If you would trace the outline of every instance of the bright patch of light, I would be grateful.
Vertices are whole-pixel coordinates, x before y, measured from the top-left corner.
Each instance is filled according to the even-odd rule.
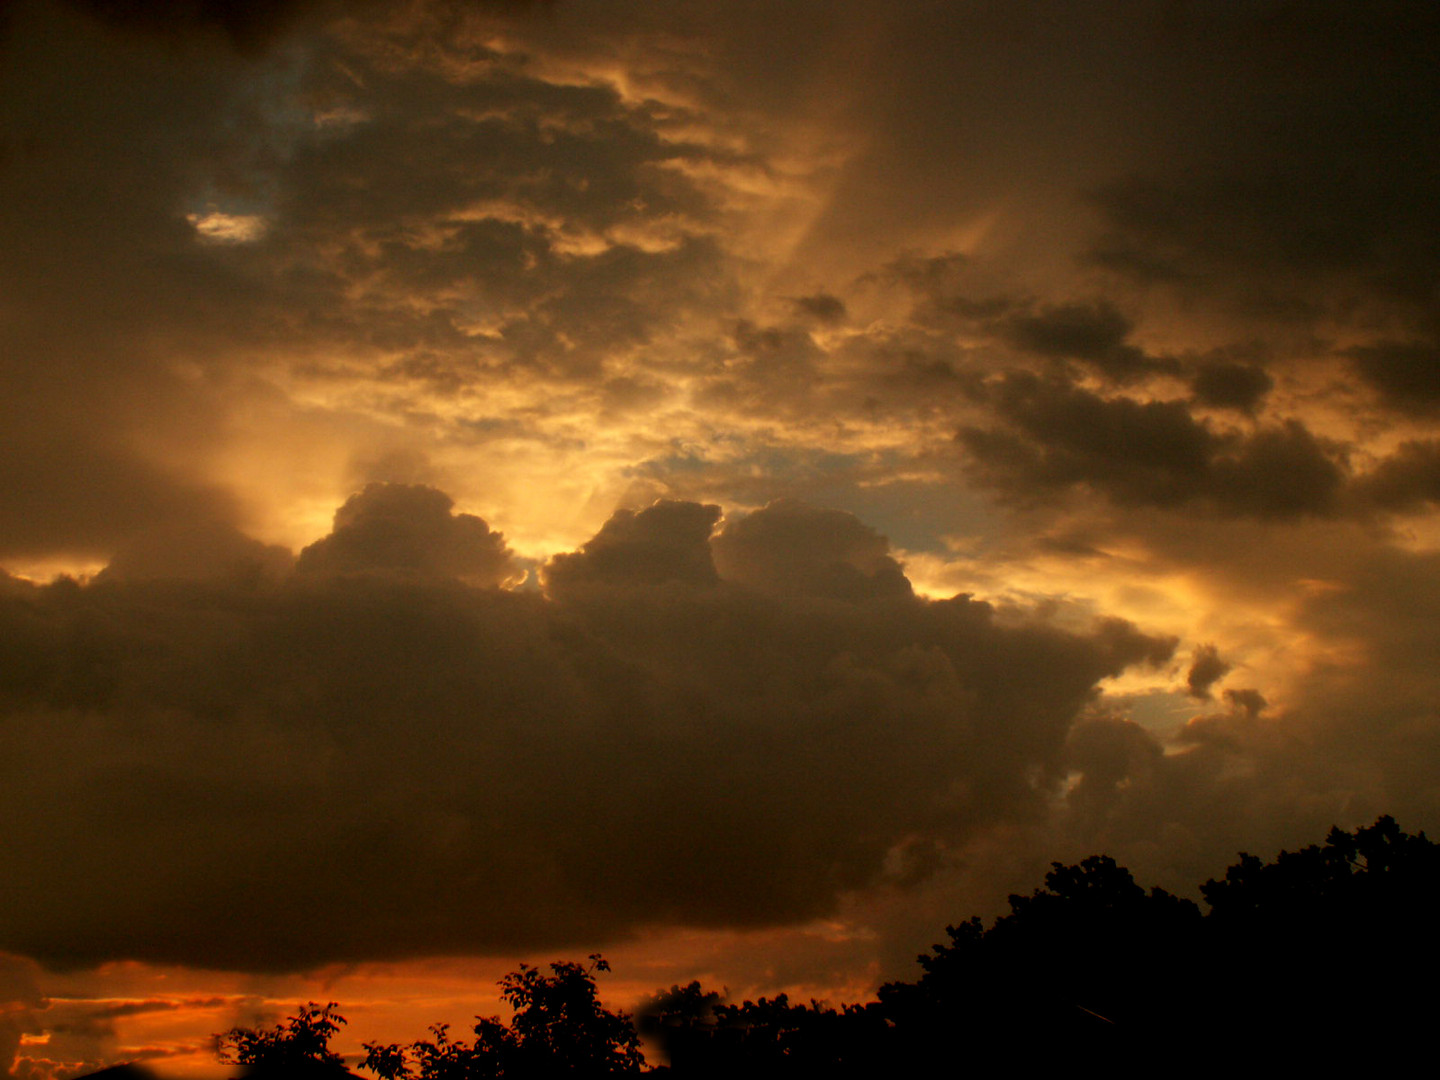
[[[266,233],[267,224],[262,216],[254,215],[230,214],[214,210],[203,213],[191,213],[186,217],[202,240],[213,243],[235,244],[256,242]]]

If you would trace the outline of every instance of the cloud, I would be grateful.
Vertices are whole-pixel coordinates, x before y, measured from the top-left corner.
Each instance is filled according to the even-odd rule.
[[[719,507],[674,501],[661,501],[641,511],[618,510],[594,537],[577,552],[557,555],[544,569],[545,586],[552,595],[562,596],[594,586],[621,588],[674,582],[690,586],[713,585],[718,581],[710,549],[709,535],[720,514]]]
[[[344,9],[334,0],[65,0],[69,5],[114,28],[170,40],[217,38],[243,55],[258,55],[299,24],[333,18]],[[465,0],[474,7],[520,11],[554,2],[550,0]]]
[[[1437,278],[1433,190],[1437,176],[1432,160],[1414,167],[1416,147],[1430,144],[1434,109],[1413,104],[1433,100],[1434,76],[1422,59],[1440,35],[1434,11],[1423,4],[1400,3],[1381,10],[1322,5],[1303,10],[1265,4],[1242,12],[1202,11],[1169,26],[1161,40],[1170,60],[1159,123],[1172,133],[1185,132],[1166,153],[1095,186],[1094,201],[1103,223],[1090,257],[1128,281],[1177,290],[1195,301],[1264,317],[1274,334],[1278,323],[1306,324],[1331,319],[1371,337],[1376,326],[1424,320]],[[1224,94],[1205,93],[1220,68],[1226,73]],[[1382,82],[1372,78],[1377,63],[1394,76]]]
[[[1256,366],[1223,361],[1210,361],[1201,364],[1196,370],[1191,384],[1196,400],[1203,405],[1220,408],[1228,408],[1251,413],[1274,386],[1274,380],[1262,369]]]
[[[1205,504],[1223,514],[1279,519],[1334,513],[1346,473],[1332,450],[1295,419],[1245,435],[1218,432],[1191,414],[1185,402],[1107,398],[1062,381],[1013,372],[987,391],[997,415],[1010,422],[1010,429],[963,426],[956,437],[969,454],[978,480],[1019,499],[1082,485],[1107,494],[1120,505],[1179,506],[1185,504]]]
[[[832,909],[841,893],[881,881],[896,844],[952,844],[988,823],[1037,813],[1058,778],[1067,730],[1102,678],[1168,657],[1174,645],[1113,619],[1084,632],[1064,632],[1037,618],[1002,623],[988,605],[964,598],[932,603],[912,596],[878,536],[850,518],[784,503],[734,525],[725,562],[758,583],[718,579],[706,555],[716,508],[676,502],[616,515],[588,544],[550,564],[546,595],[466,586],[456,578],[413,573],[411,533],[388,534],[411,510],[427,543],[466,538],[493,555],[496,541],[425,488],[369,488],[341,508],[333,534],[306,550],[292,579],[152,580],[115,574],[89,585],[16,586],[3,597],[4,812],[13,823],[0,942],[54,966],[90,965],[118,957],[252,970],[296,969],[333,961],[542,948],[613,939],[646,924],[768,925],[812,918]],[[846,566],[876,603],[816,603],[835,579],[827,566]],[[798,545],[809,539],[842,559],[801,575]],[[362,574],[314,572],[321,557]]]
[[[1127,340],[1134,326],[1114,305],[1102,301],[1087,304],[1073,303],[1045,307],[1038,311],[1009,316],[1004,325],[1012,341],[1020,348],[1046,358],[1083,361],[1110,379],[1120,382],[1131,380],[1145,374],[1175,366],[1147,355]]]
[[[39,989],[37,965],[27,958],[0,953],[0,1072],[8,1075],[14,1067],[21,1044],[21,1035],[38,1033],[41,1027],[35,1014],[49,1005]]]
[[[183,38],[202,33],[216,33],[242,52],[256,52],[269,43],[303,11],[322,6],[317,0],[181,0],[177,3],[148,0],[67,0],[71,5],[112,26],[170,37]]]
[[[301,575],[338,575],[376,573],[455,578],[481,587],[514,584],[523,576],[503,538],[475,515],[452,513],[453,501],[442,492],[426,486],[374,483],[349,499],[336,513],[332,533],[302,550],[295,566]]]
[[[828,293],[818,293],[811,295],[794,298],[792,302],[797,313],[802,316],[811,318],[823,324],[835,324],[843,321],[847,313],[846,305],[840,298]]]
[[[1192,656],[1191,665],[1186,677],[1187,692],[1193,697],[1205,700],[1211,696],[1211,687],[1220,679],[1231,670],[1232,665],[1221,659],[1218,649],[1211,643],[1196,648]]]
[[[1384,402],[1393,408],[1406,413],[1431,414],[1440,403],[1440,347],[1428,342],[1388,342],[1351,348],[1347,353],[1357,373],[1378,392]]]
[[[888,540],[848,513],[814,508],[787,498],[727,524],[711,543],[720,576],[760,591],[782,595],[809,595],[855,600],[910,596],[911,589],[900,565],[889,554]]]
[[[1440,502],[1440,443],[1433,439],[1404,441],[1392,454],[1380,460],[1373,469],[1358,480],[1356,486],[1362,498],[1388,510],[1399,512],[1413,512]]]
[[[122,545],[99,576],[100,580],[202,580],[232,578],[279,578],[289,571],[294,561],[290,552],[282,547],[267,545],[246,536],[232,525],[211,520],[157,526],[142,532]]]

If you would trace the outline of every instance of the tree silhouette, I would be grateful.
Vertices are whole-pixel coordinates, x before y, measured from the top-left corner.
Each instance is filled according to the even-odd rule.
[[[1287,1061],[1300,1053],[1329,1069],[1341,1064],[1374,1066],[1373,1054],[1396,1055],[1404,1045],[1421,1048],[1432,1028],[1437,995],[1429,989],[1440,950],[1440,928],[1434,913],[1440,890],[1440,847],[1421,834],[1404,834],[1393,818],[1386,816],[1352,833],[1332,828],[1324,844],[1282,853],[1270,863],[1244,853],[1220,880],[1210,880],[1200,889],[1212,908],[1206,920],[1214,970],[1228,973],[1225,987],[1215,986],[1216,998],[1224,1002],[1230,1028],[1255,1041],[1278,1031],[1301,1032],[1322,1023],[1334,1026],[1325,1042],[1286,1050]]]
[[[697,981],[653,996],[640,1009],[641,1031],[658,1042],[669,1060],[667,1071],[675,1076],[705,1080],[742,1076],[759,1080],[789,1076],[870,1077],[891,1073],[889,1025],[874,1005],[847,1005],[837,1010],[813,1000],[807,1005],[791,1004],[786,994],[735,1005],[725,1003],[722,995],[704,991]]]
[[[890,982],[866,1005],[792,1004],[785,995],[733,1004],[695,982],[654,995],[641,1010],[641,1029],[664,1049],[669,1063],[651,1071],[679,1079],[846,1080],[921,1071],[1051,1071],[1087,1058],[1128,1069],[1148,1063],[1185,1077],[1224,1070],[1332,1073],[1343,1068],[1374,1070],[1429,1050],[1437,995],[1430,988],[1440,955],[1440,925],[1432,914],[1440,888],[1440,846],[1383,818],[1352,833],[1333,828],[1323,844],[1281,853],[1269,863],[1249,854],[1200,888],[1210,911],[1160,889],[1145,890],[1111,858],[1097,855],[1071,866],[1053,863],[1042,888],[1009,898],[1010,911],[987,927],[978,917],[947,928],[948,941],[918,958],[923,973],[916,982]],[[452,1041],[444,1025],[431,1028],[432,1038],[405,1045],[366,1044],[364,1067],[386,1080],[585,1080],[637,1074],[645,1065],[631,1018],[601,1007],[594,976],[610,967],[597,953],[588,965],[556,961],[546,971],[523,964],[499,983],[513,1018],[477,1017],[472,1042]],[[218,1038],[228,1061],[288,1071],[297,1066],[340,1068],[327,1043],[344,1019],[312,1002],[274,1030],[235,1028]]]
[[[1196,905],[1157,888],[1147,892],[1108,856],[1094,856],[1073,867],[1054,863],[1042,889],[1009,898],[1011,911],[987,929],[978,917],[947,929],[949,942],[918,958],[925,975],[916,983],[888,983],[878,992],[884,1015],[894,1024],[901,1055],[916,1061],[940,1052],[957,1027],[987,1035],[973,1050],[983,1065],[1012,1068],[1018,1047],[1027,1053],[1132,1052],[1170,1030],[1171,1000],[1157,991],[1196,963],[1201,915]]]
[[[431,1028],[434,1039],[417,1041],[407,1047],[367,1043],[363,1066],[386,1080],[506,1080],[559,1077],[581,1080],[638,1073],[644,1064],[638,1036],[628,1015],[607,1011],[598,1000],[595,972],[609,972],[609,964],[598,954],[591,955],[589,967],[573,962],[550,963],[550,974],[525,964],[501,980],[502,997],[516,1010],[508,1025],[495,1017],[477,1017],[472,1044],[450,1040],[444,1024]]]
[[[247,1074],[344,1074],[343,1058],[329,1049],[329,1041],[347,1020],[336,1012],[337,1003],[329,1002],[323,1006],[310,1002],[298,1007],[297,1014],[270,1029],[235,1027],[216,1036],[217,1050],[222,1062],[244,1065]]]

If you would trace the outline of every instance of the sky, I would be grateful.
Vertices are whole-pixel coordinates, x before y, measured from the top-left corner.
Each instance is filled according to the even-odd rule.
[[[1049,863],[1108,852],[1142,880],[1189,894],[1247,850],[1266,857],[1392,813],[1408,831],[1440,828],[1440,20],[1432,3],[1172,0],[501,2],[452,0],[6,0],[0,7],[0,976],[0,1071],[47,1080],[137,1058],[174,1077],[215,1075],[210,1033],[283,1016],[302,1000],[341,1001],[346,1052],[500,1010],[494,981],[517,965],[603,952],[615,968],[601,989],[619,1007],[692,977],[732,992],[861,1001],[956,923],[1037,885]]]

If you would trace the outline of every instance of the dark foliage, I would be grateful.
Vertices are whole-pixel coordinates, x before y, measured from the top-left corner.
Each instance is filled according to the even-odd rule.
[[[574,962],[552,962],[549,975],[527,964],[501,981],[502,995],[515,1011],[508,1025],[494,1017],[477,1017],[474,1042],[450,1041],[446,1025],[432,1028],[433,1039],[416,1041],[408,1046],[367,1044],[363,1066],[386,1080],[496,1080],[561,1077],[579,1080],[638,1073],[644,1062],[636,1032],[629,1016],[604,1009],[598,1000],[595,973],[609,970],[609,964],[598,955],[592,955],[589,968]]]
[[[793,1076],[844,1077],[886,1075],[889,1025],[875,1005],[847,1005],[837,1010],[812,1000],[808,1005],[792,1005],[785,994],[736,1005],[724,1004],[722,995],[704,992],[697,981],[654,996],[641,1013],[641,1030],[659,1044],[670,1064],[656,1071],[683,1077],[714,1078],[739,1076],[761,1078]]]
[[[1392,1066],[1428,1049],[1440,937],[1431,909],[1440,886],[1440,846],[1384,817],[1352,834],[1333,828],[1324,844],[1281,853],[1269,864],[1250,854],[1200,888],[1210,912],[1160,889],[1144,890],[1115,860],[1098,855],[1071,867],[1055,863],[1042,888],[1010,898],[1010,913],[985,926],[978,917],[947,929],[948,940],[918,959],[924,972],[916,983],[887,983],[867,1005],[792,1004],[785,995],[733,1004],[695,982],[654,995],[640,1011],[639,1027],[669,1062],[650,1071],[685,1080],[865,1077],[929,1073],[941,1062],[947,1072],[1049,1071],[1090,1058],[1129,1070],[1148,1067],[1184,1077],[1233,1068],[1317,1072]],[[474,1042],[451,1041],[444,1025],[409,1046],[368,1044],[364,1066],[386,1080],[501,1080],[602,1077],[638,1073],[644,1065],[634,1024],[599,1005],[594,975],[609,966],[596,954],[589,965],[555,962],[548,974],[524,964],[500,983],[513,1019],[477,1018]],[[339,1065],[327,1042],[343,1019],[313,1003],[273,1031],[234,1029],[219,1038],[231,1061],[249,1064],[295,1061]]]
[[[222,1061],[242,1065],[246,1076],[273,1076],[338,1077],[346,1075],[342,1057],[329,1049],[330,1040],[347,1021],[335,1011],[338,1003],[330,1002],[323,1006],[310,1002],[299,1007],[296,1014],[274,1028],[264,1029],[236,1027],[216,1036],[218,1053]]]

